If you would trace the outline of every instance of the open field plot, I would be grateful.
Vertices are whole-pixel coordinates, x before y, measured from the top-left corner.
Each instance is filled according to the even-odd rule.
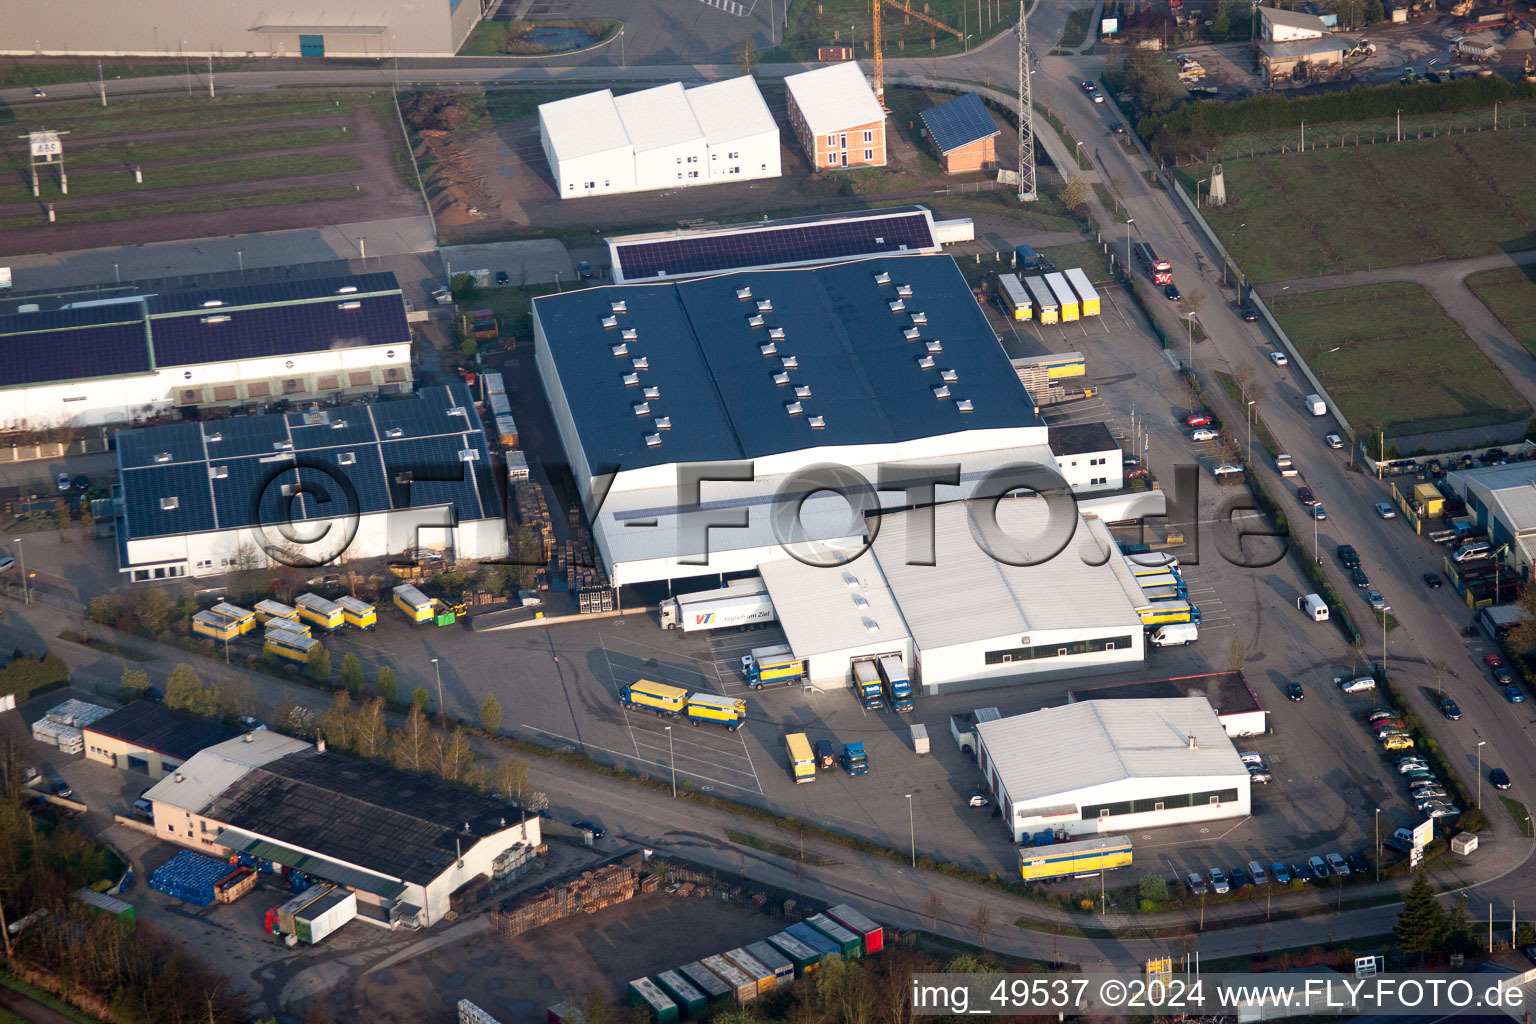
[[[1399,126],[1393,116],[1355,121],[1305,126],[1309,151],[1315,144],[1318,148],[1393,143]],[[1419,114],[1403,114],[1401,122],[1403,140],[1431,139],[1449,132],[1489,130],[1493,129],[1493,113],[1491,107],[1479,107]],[[1282,147],[1294,151],[1300,140],[1296,129],[1239,133],[1222,136],[1212,159],[1229,160],[1246,159],[1256,155],[1280,153]],[[1536,100],[1515,100],[1499,103],[1498,123],[1501,128],[1526,128],[1536,121]]]
[[[891,8],[883,8],[882,32],[884,53],[888,58],[956,54],[965,49],[957,33],[968,35],[970,48],[1011,27],[1010,18],[1017,15],[1017,6],[978,6],[973,0],[928,0],[923,4],[912,4],[913,8],[958,31],[954,33],[938,29]],[[868,0],[790,0],[782,44],[763,55],[766,62],[815,60],[819,46],[855,45],[857,59],[871,59],[871,7]]]
[[[1536,200],[1536,185],[1528,171],[1530,134],[1518,130],[1407,141],[1390,147],[1356,147],[1228,161],[1224,165],[1229,203],[1225,208],[1206,207],[1205,214],[1243,270],[1258,283],[1527,248],[1533,245],[1532,224],[1524,213]],[[1187,188],[1209,173],[1209,166],[1182,170]]]
[[[186,74],[189,65],[183,60],[166,61],[105,60],[99,63],[95,58],[51,59],[43,61],[8,59],[0,62],[0,88],[29,87],[98,80],[98,75],[108,80]],[[242,63],[227,61],[216,61],[213,66],[215,74],[242,69]],[[205,74],[208,66],[205,60],[196,67],[196,73]]]
[[[1467,278],[1466,284],[1528,350],[1536,355],[1536,279],[1532,268],[1512,267],[1473,275]]]
[[[1308,362],[1357,428],[1366,426],[1413,433],[1471,427],[1517,419],[1530,413],[1502,375],[1420,285],[1391,283],[1269,299],[1271,309]]]
[[[61,250],[414,216],[422,212],[419,194],[403,172],[410,169],[388,94],[162,97],[112,101],[106,108],[90,101],[17,111],[11,124],[16,133],[44,128],[70,133],[62,140],[70,193],[63,194],[56,166],[40,168],[40,195],[32,197],[26,149],[21,141],[5,148],[0,169],[0,228],[7,232],[0,251],[11,253]],[[52,204],[57,222],[48,224],[46,203]],[[134,182],[133,167],[143,168],[143,183]]]

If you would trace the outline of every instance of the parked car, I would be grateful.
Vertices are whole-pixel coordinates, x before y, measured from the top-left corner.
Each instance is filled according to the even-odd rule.
[[[1272,776],[1266,765],[1250,765],[1248,769],[1250,777],[1250,782],[1258,784],[1267,784],[1272,781]]]
[[[1304,506],[1311,506],[1318,503],[1312,491],[1309,487],[1303,486],[1298,488],[1296,495],[1299,502]]]
[[[987,807],[990,801],[988,797],[984,794],[978,792],[971,795],[968,801],[969,806],[974,808]]]
[[[1291,879],[1301,881],[1305,883],[1312,880],[1307,870],[1306,865],[1296,862],[1292,862],[1290,869],[1290,873]]]
[[[57,477],[57,486],[59,491],[66,492],[70,490],[71,482],[68,473],[59,473]]]
[[[1188,875],[1186,883],[1192,894],[1199,895],[1204,895],[1209,891],[1206,883],[1199,872],[1193,872]]]
[[[1248,862],[1247,869],[1254,885],[1264,885],[1268,884],[1268,874],[1262,864],[1256,860]]]
[[[1201,413],[1194,413],[1185,418],[1185,425],[1189,427],[1201,427],[1210,426],[1213,421],[1209,414]]]
[[[1454,721],[1460,720],[1461,716],[1461,712],[1456,702],[1450,698],[1443,698],[1440,702],[1440,709],[1444,717],[1449,720]]]
[[[1277,351],[1271,351],[1268,355],[1269,360],[1276,366],[1279,367],[1288,365],[1288,358],[1283,352]]]
[[[586,280],[594,278],[594,272],[588,261],[583,260],[578,263],[578,271],[580,279]]]
[[[573,822],[573,827],[590,832],[595,840],[605,838],[606,832],[601,826],[594,822],[584,819]]]
[[[1401,852],[1406,852],[1412,848],[1413,836],[1412,830],[1398,827],[1384,843],[1388,847]]]
[[[1256,752],[1240,752],[1240,760],[1246,765],[1255,765],[1263,763],[1262,755]]]
[[[1431,589],[1440,589],[1443,585],[1443,581],[1439,574],[1434,572],[1424,573],[1423,580],[1427,587]]]
[[[89,477],[85,474],[77,474],[73,480],[73,487],[77,490],[83,492],[89,489],[90,485]]]
[[[1490,771],[1489,780],[1496,790],[1508,790],[1511,786],[1511,782],[1506,771],[1500,768],[1495,768]]]
[[[1427,762],[1425,758],[1417,755],[1410,755],[1399,759],[1396,763],[1397,769],[1401,775],[1413,770],[1427,770]]]
[[[1315,881],[1321,881],[1325,879],[1329,876],[1329,867],[1322,857],[1318,856],[1312,856],[1308,861],[1308,867],[1311,878]]]
[[[1485,666],[1492,670],[1496,670],[1504,665],[1501,655],[1495,652],[1484,654],[1483,661]]]
[[[1245,322],[1256,322],[1258,318],[1257,310],[1251,306],[1244,306],[1241,310],[1240,315]]]
[[[1359,676],[1347,680],[1335,679],[1341,690],[1346,693],[1366,692],[1375,689],[1375,679],[1371,676]]]
[[[1510,703],[1515,704],[1524,702],[1524,696],[1518,687],[1514,685],[1510,685],[1504,688],[1504,695]]]
[[[1290,700],[1295,701],[1302,701],[1305,697],[1305,693],[1302,684],[1297,681],[1290,681],[1287,686],[1287,694]]]
[[[503,270],[496,272],[495,278],[497,285],[507,285],[509,282],[509,274]]]
[[[1383,743],[1383,748],[1388,751],[1405,750],[1415,748],[1415,741],[1409,736],[1396,735],[1387,738]]]
[[[1085,94],[1090,94],[1096,87],[1094,83],[1090,80],[1083,80],[1080,85]]]
[[[1332,872],[1342,877],[1347,877],[1351,872],[1347,863],[1343,857],[1337,853],[1330,853],[1326,855],[1327,863]]]
[[[1384,599],[1379,591],[1374,589],[1367,590],[1366,599],[1374,611],[1379,612],[1385,612],[1390,610],[1390,607]]]
[[[1218,432],[1210,428],[1197,428],[1190,434],[1190,440],[1194,442],[1204,442],[1217,440],[1219,436]]]
[[[1231,886],[1229,880],[1221,869],[1213,867],[1208,872],[1211,886],[1213,891],[1218,894],[1224,894],[1230,891]]]
[[[1233,867],[1231,874],[1231,884],[1233,889],[1240,889],[1245,887],[1250,884],[1245,870],[1241,867]]]
[[[1149,472],[1146,467],[1139,466],[1127,469],[1124,473],[1124,478],[1128,480],[1135,479],[1143,479],[1149,477]]]
[[[1438,805],[1423,809],[1424,815],[1429,818],[1436,819],[1444,817],[1458,817],[1461,813],[1460,808],[1454,805]]]
[[[1347,856],[1347,861],[1350,868],[1353,873],[1362,875],[1368,872],[1370,867],[1368,860],[1363,854],[1356,852]]]
[[[61,798],[68,799],[74,797],[74,791],[64,778],[56,776],[51,779],[51,785],[55,795]]]
[[[1285,863],[1281,862],[1272,862],[1270,873],[1277,885],[1288,885],[1291,880],[1291,872]]]
[[[1395,518],[1397,513],[1393,506],[1385,502],[1379,502],[1374,505],[1375,511],[1380,518],[1385,520]]]
[[[1182,297],[1175,284],[1171,282],[1163,287],[1163,293],[1168,300],[1173,301],[1177,301]]]
[[[1350,577],[1351,581],[1356,588],[1365,589],[1369,587],[1369,578],[1359,566],[1351,570]]]
[[[14,557],[7,555],[0,555],[0,572],[6,571],[13,567],[15,563]]]
[[[1536,945],[1529,945],[1522,948],[1522,952],[1529,962],[1536,965]]]
[[[1325,435],[1325,442],[1330,449],[1340,449],[1344,447],[1344,442],[1341,436],[1337,434],[1332,433]]]
[[[1398,717],[1398,712],[1392,709],[1383,707],[1378,707],[1372,709],[1367,716],[1367,721],[1372,723],[1384,719]]]
[[[1493,675],[1498,685],[1508,686],[1513,684],[1513,677],[1512,670],[1505,666],[1501,665],[1493,670]]]
[[[34,87],[32,92],[33,98],[46,98],[46,93],[41,87]]]
[[[1107,127],[1108,132],[1115,134],[1125,134],[1125,127],[1119,122],[1110,122]]]
[[[1327,520],[1327,514],[1324,506],[1320,504],[1314,504],[1310,510],[1311,515],[1315,520],[1322,521]]]

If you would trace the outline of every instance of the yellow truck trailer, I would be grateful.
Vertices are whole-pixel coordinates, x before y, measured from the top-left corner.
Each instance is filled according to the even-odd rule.
[[[1024,847],[1019,850],[1020,871],[1023,881],[1039,881],[1099,872],[1132,865],[1132,843],[1127,837],[1113,836],[1034,847]]]
[[[320,649],[320,643],[310,636],[278,630],[267,634],[264,643],[264,651],[282,659],[304,664],[308,664]]]
[[[344,624],[362,629],[371,629],[377,624],[377,613],[374,605],[349,596],[342,596],[334,603],[342,609]]]
[[[698,726],[705,722],[714,722],[724,725],[728,731],[735,731],[745,724],[747,716],[746,701],[737,698],[723,697],[700,693],[694,693],[687,699],[686,716],[692,725]]]
[[[622,688],[619,699],[626,709],[643,709],[650,710],[663,717],[675,717],[685,711],[688,701],[688,691],[683,688],[660,683],[650,680],[642,679]]]
[[[256,617],[259,622],[264,623],[274,618],[280,618],[290,620],[297,620],[299,614],[295,608],[277,601],[268,598],[257,603],[254,607]]]
[[[264,636],[269,636],[275,633],[296,633],[307,637],[312,636],[312,631],[308,624],[284,618],[273,617],[264,624]]]
[[[792,733],[785,736],[786,749],[792,777],[797,784],[815,781],[816,775],[815,758],[810,743],[804,733]]]
[[[253,631],[258,624],[254,613],[226,602],[222,602],[213,606],[210,610],[227,617],[237,622],[242,635]]]
[[[435,618],[437,602],[423,594],[418,588],[408,583],[393,588],[393,603],[399,609],[412,621],[418,623],[431,622]]]
[[[192,629],[194,634],[226,643],[239,638],[242,634],[238,621],[211,610],[197,612],[192,618]]]
[[[344,623],[344,617],[341,607],[333,602],[313,594],[307,593],[298,596],[295,600],[295,605],[302,620],[327,631],[332,631],[341,627]]]

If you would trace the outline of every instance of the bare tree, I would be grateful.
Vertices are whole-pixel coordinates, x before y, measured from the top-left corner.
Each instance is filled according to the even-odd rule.
[[[992,913],[990,907],[985,901],[978,902],[976,910],[972,918],[972,926],[978,936],[978,944],[979,948],[985,949],[987,936],[992,918]]]
[[[1239,365],[1232,370],[1231,377],[1246,401],[1248,397],[1250,388],[1254,380],[1254,371],[1246,365]]]
[[[461,781],[475,757],[467,734],[462,727],[455,727],[452,733],[443,739],[439,746],[438,766],[439,776],[448,781]]]
[[[387,739],[387,725],[385,719],[383,698],[376,697],[361,704],[352,717],[351,728],[354,750],[359,757],[370,759],[378,757],[384,752]]]
[[[1248,653],[1246,642],[1241,635],[1234,635],[1229,642],[1228,649],[1228,666],[1230,671],[1238,672],[1242,671],[1246,664]]]
[[[413,704],[408,712],[403,727],[393,732],[391,738],[390,756],[396,767],[409,771],[422,772],[428,767],[432,733],[425,716],[417,705]]]
[[[925,903],[925,914],[930,917],[931,931],[937,932],[937,922],[944,909],[944,905],[941,895],[935,890],[930,890]]]

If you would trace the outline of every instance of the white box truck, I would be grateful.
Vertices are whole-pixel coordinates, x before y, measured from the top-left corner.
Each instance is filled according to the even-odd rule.
[[[1327,414],[1327,408],[1326,403],[1319,394],[1308,394],[1305,399],[1306,405],[1311,414],[1315,416],[1323,416]]]
[[[765,583],[760,579],[732,581],[720,589],[683,595],[665,600],[660,604],[660,623],[665,628],[696,632],[735,627],[759,625],[777,619]]]

